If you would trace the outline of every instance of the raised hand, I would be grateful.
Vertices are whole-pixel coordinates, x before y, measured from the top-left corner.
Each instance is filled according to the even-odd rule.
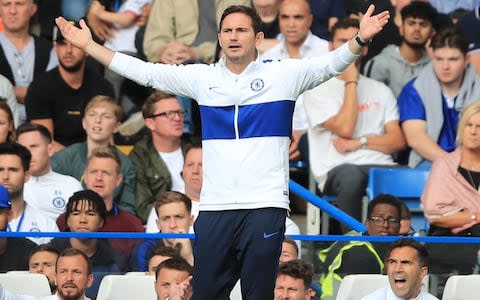
[[[374,5],[370,5],[365,13],[361,19],[360,24],[359,34],[361,38],[365,41],[371,40],[375,35],[379,33],[388,22],[390,17],[389,11],[384,11],[372,16],[372,14],[375,8]]]
[[[85,51],[89,43],[93,40],[92,35],[90,30],[83,19],[79,23],[81,28],[80,29],[76,27],[71,23],[66,20],[62,17],[56,17],[55,21],[64,38],[75,46]]]

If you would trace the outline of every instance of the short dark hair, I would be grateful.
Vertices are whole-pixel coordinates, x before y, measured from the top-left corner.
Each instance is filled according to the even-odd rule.
[[[304,260],[296,259],[298,260],[293,260],[280,264],[277,276],[284,275],[297,279],[303,280],[304,284],[305,290],[311,286],[314,272],[313,266],[303,261]]]
[[[261,29],[262,25],[262,21],[260,17],[257,13],[255,9],[251,7],[240,5],[235,5],[229,7],[225,9],[221,17],[219,27],[219,31],[220,33],[223,25],[223,24],[224,19],[229,15],[235,13],[240,13],[244,14],[250,18],[252,22],[252,27],[254,31],[255,35],[256,34],[262,31]]]
[[[435,34],[432,39],[430,45],[434,51],[441,48],[454,48],[459,49],[465,56],[467,52],[469,43],[468,40],[465,36],[461,29],[453,26],[449,26],[442,29]]]
[[[339,29],[347,29],[352,27],[355,28],[359,29],[359,22],[357,19],[349,18],[343,18],[345,19],[341,19],[335,23],[332,27],[330,31],[330,36],[332,41],[337,31]]]
[[[430,22],[432,26],[436,19],[438,14],[436,9],[428,2],[424,1],[412,1],[410,4],[402,8],[401,13],[402,21],[410,17],[426,20]]]
[[[428,267],[429,265],[429,256],[427,248],[421,243],[413,239],[409,238],[401,238],[392,243],[389,248],[386,254],[385,259],[386,260],[388,260],[392,251],[395,249],[399,248],[408,247],[415,249],[417,258],[421,267]]]
[[[172,94],[167,93],[160,91],[154,91],[146,100],[142,106],[142,114],[144,118],[145,119],[151,117],[155,112],[155,104],[160,101],[164,99],[167,99],[172,98],[176,99],[176,96]]]
[[[88,275],[92,274],[92,264],[89,258],[85,253],[80,250],[73,248],[67,248],[62,251],[57,259],[56,267],[55,269],[57,273],[58,269],[58,262],[60,258],[65,257],[80,256],[84,259],[87,264],[87,273]]]
[[[188,213],[191,213],[191,209],[192,205],[191,200],[189,197],[182,193],[175,191],[164,191],[160,196],[156,201],[155,200],[154,206],[158,216],[160,207],[166,204],[175,203],[183,203],[187,209]]]
[[[146,261],[150,262],[151,258],[155,256],[161,256],[174,258],[180,256],[179,250],[175,248],[167,246],[159,246],[148,252],[148,260]]]
[[[41,252],[48,252],[56,255],[57,257],[60,256],[60,250],[55,247],[49,244],[39,244],[41,245],[37,245],[35,248],[34,247],[30,253],[29,258],[29,262],[34,254]]]
[[[35,124],[28,122],[21,124],[17,129],[17,140],[20,135],[24,133],[33,132],[38,132],[41,136],[48,144],[52,143],[52,137],[50,131],[43,125],[39,124]]]
[[[186,272],[190,275],[192,275],[193,271],[192,267],[184,258],[180,257],[175,257],[166,260],[159,264],[156,271],[155,276],[156,279],[158,279],[159,274],[162,269],[167,269],[181,271]]]
[[[77,207],[78,203],[82,201],[86,201],[89,207],[98,212],[99,215],[102,219],[105,224],[107,214],[106,207],[104,200],[99,194],[91,190],[86,190],[78,191],[73,194],[69,199],[67,204],[65,216],[65,221],[66,223],[69,217]]]
[[[202,143],[200,139],[195,137],[192,137],[190,141],[185,148],[184,155],[185,158],[190,150],[191,151],[193,149],[202,149]]]
[[[380,204],[385,204],[390,205],[396,208],[397,212],[398,219],[400,220],[402,208],[401,210],[401,200],[394,196],[389,194],[378,194],[373,200],[368,203],[367,212],[367,218],[369,219],[372,215],[372,213],[375,207]]]
[[[18,156],[21,160],[22,166],[25,172],[29,170],[29,168],[31,160],[31,154],[29,150],[27,148],[20,144],[15,142],[7,142],[5,143],[1,143],[0,146],[0,155],[14,155]]]

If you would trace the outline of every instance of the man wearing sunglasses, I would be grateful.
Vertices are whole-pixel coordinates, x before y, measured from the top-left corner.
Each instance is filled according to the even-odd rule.
[[[137,176],[136,194],[137,214],[142,220],[145,223],[156,199],[165,191],[172,191],[184,192],[184,183],[181,173],[184,161],[184,152],[186,143],[181,139],[184,132],[184,120],[185,112],[182,108],[175,95],[168,94],[161,92],[154,92],[146,101],[143,106],[142,111],[146,126],[149,130],[151,134],[138,141],[129,157],[136,168]]]
[[[322,288],[322,299],[335,299],[337,294],[340,281],[337,279],[352,274],[382,274],[384,263],[384,256],[387,251],[389,243],[373,243],[361,241],[351,241],[349,242],[335,242],[329,247],[319,252],[320,266],[321,270],[320,284]],[[367,232],[363,235],[384,236],[399,235],[400,231],[401,209],[401,201],[392,195],[382,194],[373,199],[369,204],[367,210],[367,218],[365,222]],[[354,232],[350,232],[351,236],[356,234]]]

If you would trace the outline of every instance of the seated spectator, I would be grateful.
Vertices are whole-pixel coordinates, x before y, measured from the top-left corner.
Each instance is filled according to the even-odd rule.
[[[276,280],[274,292],[274,300],[311,300],[314,293],[310,287],[312,283],[313,273],[313,266],[304,262],[301,260],[293,260],[280,264]]]
[[[43,125],[49,129],[54,140],[54,148],[55,152],[62,150],[65,146],[84,141],[86,137],[82,127],[82,114],[89,100],[98,95],[114,96],[112,85],[95,72],[86,67],[87,56],[85,52],[66,41],[59,31],[56,40],[55,47],[59,60],[59,66],[43,74],[34,80],[29,86],[25,102],[28,120],[34,123]]]
[[[6,272],[16,270],[28,270],[28,264],[29,266],[28,258],[31,251],[35,248],[36,244],[33,242],[25,238],[10,238],[2,237],[0,240],[0,272]],[[12,216],[10,197],[7,189],[2,185],[0,185],[0,231],[3,232],[7,231],[8,223]],[[4,168],[0,166],[0,175],[3,176]]]
[[[4,143],[0,145],[0,171],[1,169],[0,183],[8,188],[11,205],[11,209],[12,215],[7,227],[7,231],[18,232],[58,232],[58,228],[53,220],[30,205],[24,199],[24,188],[25,182],[29,180],[30,176],[30,169],[31,155],[28,149],[17,143]],[[52,239],[48,237],[29,237],[27,238],[38,244],[48,243]]]
[[[282,244],[282,248],[280,256],[279,261],[280,264],[285,263],[285,262],[298,259],[299,255],[299,249],[296,242],[290,238],[286,236]]]
[[[99,194],[103,198],[107,211],[105,223],[99,231],[110,232],[145,232],[141,222],[138,218],[118,207],[113,198],[115,188],[119,186],[123,178],[120,172],[121,166],[120,158],[112,148],[106,147],[104,148],[95,148],[91,153],[87,161],[84,172],[83,179],[87,189],[91,190]],[[133,248],[137,243],[137,239],[109,239],[111,246],[117,251],[128,257],[130,255]],[[57,226],[63,231],[67,228],[65,213],[57,219]]]
[[[155,208],[158,216],[157,225],[159,232],[164,233],[188,233],[193,223],[193,218],[191,215],[191,200],[183,194],[178,192],[170,191],[162,194],[155,203]],[[166,246],[178,249],[180,255],[193,266],[193,259],[192,245],[190,239],[180,238],[170,238],[168,239],[152,239],[146,240],[138,245],[132,254],[131,265],[132,271],[147,271],[147,260],[153,250],[161,246]]]
[[[461,114],[457,132],[457,149],[433,162],[432,168],[421,199],[424,212],[430,223],[429,235],[438,236],[480,236],[480,194],[479,190],[480,178],[480,144],[478,140],[480,133],[478,129],[480,125],[480,101],[475,101],[468,105]],[[449,244],[435,244],[428,245],[432,261],[431,272],[436,273],[450,273],[471,274],[477,261],[478,244],[465,244],[461,245]],[[452,251],[445,251],[446,247]]]
[[[135,144],[134,148],[129,157],[135,167],[137,183],[136,186],[136,211],[141,220],[145,223],[156,199],[165,191],[184,191],[184,182],[181,176],[181,173],[184,162],[184,157],[183,153],[187,143],[182,140],[183,130],[183,120],[185,113],[175,96],[161,92],[154,92],[146,101],[142,109],[142,113],[145,120],[145,124],[151,133]]]
[[[417,76],[420,72],[430,61],[427,51],[426,46],[434,32],[433,24],[437,14],[434,8],[428,2],[420,1],[413,1],[401,10],[401,17],[402,21],[399,29],[402,40],[400,47],[394,44],[386,46],[381,53],[371,59],[366,63],[364,71],[365,75],[371,78],[382,82],[391,88],[395,96],[398,97],[404,85],[413,78]]]
[[[32,159],[31,159],[29,171],[31,175],[24,187],[24,197],[28,204],[55,222],[59,215],[65,212],[65,206],[68,199],[75,192],[83,189],[79,181],[72,177],[60,174],[51,170],[51,156],[53,156],[53,148],[51,135],[47,128],[40,124],[23,123],[17,130],[17,139],[18,143],[24,146],[30,151]]]
[[[148,260],[148,269],[145,273],[147,274],[145,275],[155,275],[157,270],[158,265],[167,259],[180,257],[177,249],[172,248],[172,247],[161,246],[155,249],[154,249],[150,256]]]
[[[121,171],[122,179],[119,185],[115,188],[114,197],[114,201],[121,208],[135,215],[135,190],[136,178],[135,169],[130,159],[112,144],[114,134],[117,132],[123,115],[121,108],[112,97],[99,95],[92,98],[85,108],[82,120],[82,125],[87,135],[86,142],[77,143],[69,146],[62,151],[55,154],[52,159],[52,166],[53,170],[59,173],[72,176],[79,180],[82,180],[86,165],[87,159],[94,149],[99,148],[110,147],[121,160]]]
[[[14,121],[11,122],[14,127],[13,128],[17,127],[19,123],[19,119],[17,109],[17,102],[12,85],[7,78],[0,74],[0,104],[2,103],[4,104],[0,106],[0,110],[6,110],[2,106],[6,106],[10,108],[12,118],[10,118]],[[0,113],[0,121],[4,118]],[[1,141],[1,135],[0,138]],[[0,22],[1,24],[1,19]]]
[[[429,256],[426,247],[420,243],[412,239],[405,238],[396,241],[392,244],[385,258],[385,266],[388,277],[389,284],[386,286],[362,298],[362,300],[393,299],[411,299],[434,300],[439,300],[436,297],[422,290],[422,280],[428,273]]]
[[[2,101],[0,101],[0,143],[11,142],[15,141],[15,127],[13,115],[11,110],[9,106],[6,102]]]
[[[322,291],[322,299],[336,299],[337,294],[340,281],[347,275],[354,274],[382,274],[384,265],[383,260],[388,245],[384,243],[374,243],[359,241],[351,241],[349,242],[335,242],[329,247],[320,251],[318,255],[321,264],[320,271],[321,272],[320,283]],[[379,236],[385,236],[398,235],[400,227],[401,205],[400,200],[390,195],[381,194],[368,203],[367,218],[365,221],[367,231],[364,235]],[[348,233],[355,235],[355,232]]]
[[[15,1],[6,1],[2,0],[0,7],[0,18],[2,16],[3,32],[0,32],[0,73],[7,78],[14,87],[14,92],[18,105],[18,117],[22,122],[26,120],[25,109],[24,105],[28,87],[31,82],[58,64],[56,52],[52,49],[52,45],[51,41],[36,37],[31,32],[31,26],[30,21],[37,11],[37,5],[34,0],[23,0],[20,5]]]
[[[56,263],[56,269],[55,280],[58,287],[55,295],[52,295],[40,298],[42,300],[50,300],[54,299],[61,300],[90,300],[86,296],[87,289],[92,286],[94,279],[92,272],[92,265],[87,256],[81,251],[76,249],[68,248],[61,252]],[[3,299],[31,300],[39,299],[31,296],[16,295],[5,289],[1,283],[0,286],[0,293]]]
[[[399,125],[398,109],[395,98],[389,88],[382,83],[363,76],[359,72],[360,59],[353,64],[349,66],[344,73],[311,90],[304,93],[304,102],[309,122],[309,158],[311,169],[320,190],[326,195],[337,195],[337,204],[340,209],[357,219],[361,220],[361,203],[368,181],[369,168],[376,167],[395,166],[391,154],[405,148],[405,140]],[[337,22],[332,29],[332,39],[330,43],[331,50],[336,49],[355,36],[359,27],[358,21],[353,19],[345,19]],[[347,232],[349,228],[342,226],[343,233]]]
[[[66,216],[67,230],[73,232],[99,232],[105,223],[106,217],[106,207],[104,201],[100,195],[90,190],[75,192],[70,198],[67,204]],[[113,273],[121,271],[119,267],[123,266],[123,259],[117,252],[113,250],[107,239],[85,238],[75,238],[54,238],[50,244],[61,251],[67,248],[74,248],[82,251],[88,256],[92,263],[92,272],[111,272]]]
[[[190,282],[191,282],[193,269],[189,263],[182,258],[172,258],[166,260],[158,265],[155,275],[155,289],[158,299],[187,300],[192,296],[192,290]]]
[[[58,258],[60,254],[59,250],[52,246],[48,244],[42,244],[34,248],[30,254],[29,261],[29,267],[28,272],[33,273],[44,274],[47,278],[49,283],[52,294],[55,294],[57,288],[55,280],[56,270],[56,263]]]
[[[457,28],[449,27],[440,31],[432,38],[431,45],[433,52],[433,58],[431,63],[425,67],[419,75],[404,86],[398,98],[401,125],[411,150],[408,163],[410,167],[421,167],[430,168],[432,161],[442,157],[456,148],[455,138],[459,112],[472,101],[480,98],[480,77],[476,74],[475,69],[467,64],[466,57],[468,42],[464,35]]]

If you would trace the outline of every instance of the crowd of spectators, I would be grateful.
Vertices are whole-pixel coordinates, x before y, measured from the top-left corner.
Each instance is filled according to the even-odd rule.
[[[53,17],[63,15],[78,27],[80,18],[85,17],[97,40],[107,47],[154,63],[173,64],[215,63],[223,54],[217,42],[218,23],[223,10],[231,5],[253,6],[261,18],[266,39],[257,47],[261,61],[322,57],[355,37],[367,5],[374,2],[377,11],[390,10],[391,20],[344,73],[300,95],[296,100],[291,131],[290,160],[306,160],[316,181],[318,194],[335,195],[340,209],[367,225],[367,235],[401,235],[402,206],[398,199],[385,195],[371,202],[365,220],[361,220],[361,203],[371,167],[426,168],[432,171],[421,200],[433,236],[479,236],[480,206],[475,200],[479,198],[480,172],[480,35],[479,1],[454,1],[280,0],[122,0],[64,1],[58,0],[0,0],[0,218],[2,231],[143,232],[181,233],[194,232],[193,224],[198,214],[203,176],[200,108],[194,99],[142,88],[100,65],[64,38],[54,23]],[[65,248],[80,249],[92,263],[94,272],[148,272],[157,276],[156,293],[163,299],[171,294],[184,300],[191,296],[190,281],[194,262],[192,241],[185,239],[146,240],[29,238],[1,238],[0,247],[0,271],[26,270],[39,251],[58,257]],[[302,278],[303,300],[308,295],[315,299],[310,272],[322,272],[319,283],[324,293],[322,300],[336,295],[334,279],[361,272],[382,273],[385,262],[395,264],[386,248],[368,243],[334,243],[314,256],[323,268],[312,270],[300,260],[301,245],[286,238],[280,258],[281,264],[274,299],[284,299],[289,280]],[[464,255],[447,256],[442,244],[429,246],[435,273],[472,273],[476,264],[478,246],[458,246]],[[94,298],[99,281],[84,285],[87,296]],[[286,234],[301,233],[297,225],[287,218]],[[181,284],[174,292],[165,287],[172,276]],[[335,259],[343,261],[335,270],[327,269]],[[118,148],[115,141],[128,141],[127,150]],[[55,293],[54,275],[46,273]],[[352,234],[343,225],[338,233]],[[66,252],[67,257],[80,255]]]

